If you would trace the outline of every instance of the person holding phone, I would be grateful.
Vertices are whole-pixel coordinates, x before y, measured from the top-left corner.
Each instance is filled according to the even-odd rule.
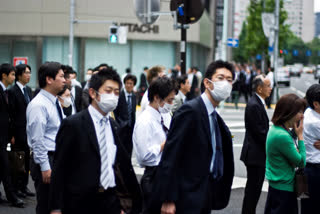
[[[273,125],[268,132],[266,144],[266,177],[269,182],[269,187],[267,200],[265,208],[265,214],[294,214],[298,212],[296,196],[294,189],[295,167],[304,167],[306,163],[306,154],[303,136],[303,114],[306,107],[306,101],[294,94],[288,94],[281,97],[276,106],[272,119]]]

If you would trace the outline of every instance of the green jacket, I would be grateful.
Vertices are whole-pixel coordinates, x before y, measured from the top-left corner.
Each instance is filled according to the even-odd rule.
[[[306,163],[306,157],[305,146],[303,141],[298,141],[298,152],[293,139],[289,133],[282,127],[273,125],[270,129],[267,136],[266,147],[266,177],[269,181],[269,185],[275,189],[293,192],[294,190],[294,185],[295,167],[304,167]]]

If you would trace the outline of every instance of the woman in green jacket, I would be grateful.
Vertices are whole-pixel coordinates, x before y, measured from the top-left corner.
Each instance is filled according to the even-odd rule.
[[[294,94],[288,94],[281,97],[276,106],[272,121],[274,125],[270,128],[267,136],[266,147],[266,177],[269,182],[269,190],[265,210],[265,214],[293,214],[297,213],[297,202],[296,195],[294,192],[294,187],[295,167],[304,167],[306,163],[306,154],[303,139],[303,114],[306,107],[306,101]]]

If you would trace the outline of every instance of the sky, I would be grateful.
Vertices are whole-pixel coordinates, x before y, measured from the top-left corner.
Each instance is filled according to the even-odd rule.
[[[320,0],[314,0],[314,12],[320,12]]]

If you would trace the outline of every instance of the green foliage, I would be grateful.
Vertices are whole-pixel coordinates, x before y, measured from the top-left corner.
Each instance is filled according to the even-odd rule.
[[[268,40],[265,36],[263,31],[262,24],[261,16],[262,12],[273,12],[275,7],[275,0],[251,0],[248,9],[248,16],[246,22],[243,26],[247,28],[242,28],[242,30],[239,39],[239,48],[234,51],[234,60],[238,62],[248,62],[252,59],[255,59],[256,54],[268,54]],[[283,8],[283,0],[280,0],[280,16],[279,23],[280,27],[279,34],[279,48],[284,47],[285,40],[293,33],[289,30],[289,26],[284,24],[284,23],[287,18],[287,12]]]

